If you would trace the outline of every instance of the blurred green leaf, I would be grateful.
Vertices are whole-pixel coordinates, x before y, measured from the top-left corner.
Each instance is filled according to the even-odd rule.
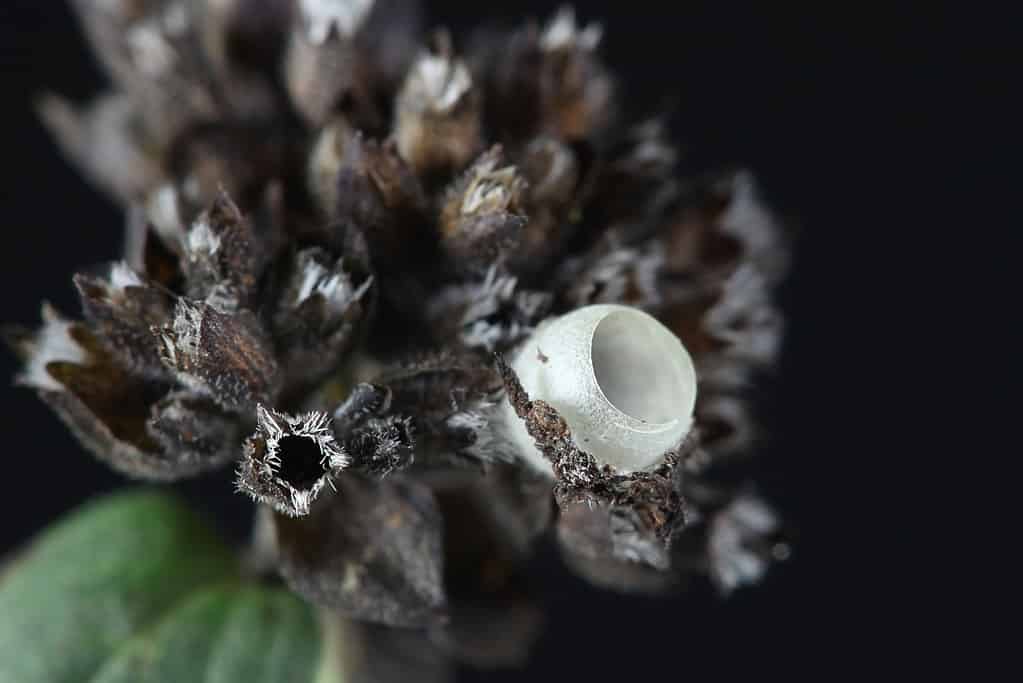
[[[215,588],[197,593],[173,610],[152,629],[132,639],[91,679],[92,683],[155,683],[185,681],[202,681],[206,683],[255,683],[312,682],[319,662],[321,648],[318,624],[307,605],[286,591],[234,586]]]
[[[286,592],[240,584],[235,557],[186,506],[172,497],[151,493],[127,493],[87,504],[47,531],[9,566],[0,580],[0,681],[21,683],[146,682],[274,682],[337,681],[337,674],[320,672],[322,640],[315,616],[307,605]]]

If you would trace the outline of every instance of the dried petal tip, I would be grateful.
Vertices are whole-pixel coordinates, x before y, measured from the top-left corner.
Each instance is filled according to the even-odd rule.
[[[350,465],[350,458],[344,449],[338,444],[330,427],[330,417],[327,413],[312,412],[294,416],[257,406],[257,432],[248,438],[243,447],[243,456],[237,472],[237,487],[256,500],[269,505],[282,514],[293,517],[308,516],[311,505],[328,485],[333,486],[333,478]]]

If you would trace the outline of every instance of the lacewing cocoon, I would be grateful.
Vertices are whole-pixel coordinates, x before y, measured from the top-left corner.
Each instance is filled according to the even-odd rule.
[[[511,364],[531,398],[549,403],[566,419],[579,448],[591,454],[600,465],[610,465],[621,473],[645,470],[662,463],[664,454],[678,445],[691,430],[696,394],[696,372],[689,354],[678,338],[649,314],[634,308],[617,305],[587,306],[545,323],[523,344]],[[551,472],[550,464],[544,459],[510,406],[506,404],[507,425],[524,458],[541,471]]]

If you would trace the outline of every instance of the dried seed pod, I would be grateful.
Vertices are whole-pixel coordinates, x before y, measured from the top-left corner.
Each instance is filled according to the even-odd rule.
[[[234,314],[221,312],[209,304],[181,298],[176,304],[173,321],[152,330],[160,345],[161,359],[182,384],[203,395],[209,396],[228,410],[244,411],[253,409],[257,403],[269,402],[277,393],[280,383],[278,367],[269,342],[255,318],[245,311]]]
[[[352,463],[349,455],[336,440],[330,426],[330,419],[327,414],[314,412],[297,415],[289,415],[257,406],[257,431],[245,441],[236,479],[238,490],[245,492],[257,501],[268,505],[281,514],[293,517],[309,515],[311,507],[326,487],[335,488],[335,478]]]
[[[361,324],[365,321],[372,298],[369,293],[374,279],[361,270],[356,262],[352,268],[344,257],[334,260],[320,248],[310,248],[296,254],[293,270],[274,317],[274,334],[279,362],[288,379],[288,393],[314,386],[341,365],[356,341]]]
[[[260,246],[256,241],[251,225],[242,215],[239,207],[223,192],[210,208],[199,217],[189,231],[184,243],[183,265],[189,297],[199,299],[224,312],[250,307],[257,291],[259,275],[262,269]]]
[[[481,156],[447,191],[440,217],[441,242],[458,269],[479,269],[500,260],[504,253],[519,243],[527,217],[523,212],[522,195],[527,185],[514,166],[502,166],[503,153],[500,146],[495,146]]]
[[[610,123],[614,103],[613,96],[614,88],[610,77],[594,55],[602,37],[603,29],[597,24],[591,24],[583,28],[577,27],[574,10],[570,7],[563,7],[545,28],[539,40],[539,45],[544,57],[544,70],[541,77],[544,125],[547,131],[567,139],[579,139],[589,137],[599,132]]]
[[[381,144],[374,140],[367,140],[359,133],[352,133],[341,124],[334,135],[334,146],[328,144],[326,156],[336,155],[333,160],[322,158],[316,162],[320,175],[316,183],[334,190],[319,195],[321,202],[337,199],[327,212],[335,225],[354,226],[364,234],[372,252],[375,265],[389,272],[400,270],[411,258],[423,241],[425,231],[420,229],[425,219],[427,202],[420,182],[400,157],[392,143]]]
[[[43,306],[43,327],[35,333],[19,333],[13,344],[26,361],[17,383],[34,389],[85,446],[100,460],[127,476],[152,481],[171,481],[195,475],[222,466],[235,452],[236,442],[233,438],[233,424],[216,411],[205,413],[201,419],[204,425],[201,441],[189,441],[167,413],[167,404],[159,400],[168,387],[164,384],[140,380],[125,372],[104,349],[93,334],[84,325],[63,319],[50,306]],[[181,447],[169,448],[160,436],[176,439]]]
[[[452,55],[449,40],[445,35],[436,54],[423,54],[413,64],[397,99],[396,108],[395,136],[399,153],[418,173],[462,168],[479,152],[481,145],[481,102],[466,63]]]
[[[395,480],[373,481],[350,475],[337,480],[338,494],[316,506],[310,517],[301,519],[277,518],[277,534],[281,555],[280,572],[290,587],[313,603],[339,611],[350,618],[403,627],[421,627],[435,623],[442,617],[445,604],[441,536],[442,522],[432,495],[422,484]]]
[[[103,279],[83,274],[76,275],[74,279],[82,304],[85,317],[95,331],[98,340],[113,357],[132,374],[157,380],[166,380],[169,374],[160,359],[157,345],[153,343],[151,328],[165,324],[173,313],[173,299],[165,291],[145,281],[123,262],[110,265],[108,276]]]
[[[544,133],[568,140],[595,138],[605,131],[613,121],[616,107],[614,82],[595,54],[603,32],[597,23],[581,29],[576,23],[574,11],[567,7],[559,11],[542,29],[532,24],[504,39],[492,38],[482,43],[476,51],[477,70],[488,77],[487,106],[489,119],[493,119],[503,137],[521,140]]]

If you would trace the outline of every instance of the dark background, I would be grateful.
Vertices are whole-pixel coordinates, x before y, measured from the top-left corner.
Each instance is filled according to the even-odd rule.
[[[913,201],[935,201],[921,169],[973,146],[964,131],[938,134],[936,113],[966,109],[957,86],[967,69],[941,57],[968,44],[964,26],[934,3],[925,14],[891,7],[869,15],[824,4],[817,10],[711,2],[579,2],[580,18],[604,21],[604,59],[623,76],[629,106],[635,114],[651,113],[664,103],[675,104],[672,126],[684,150],[683,172],[740,164],[755,171],[768,202],[796,231],[794,268],[781,293],[789,327],[780,368],[759,393],[758,406],[768,436],[758,454],[762,488],[793,524],[795,554],[760,586],[725,600],[706,590],[669,600],[617,596],[590,588],[568,574],[548,548],[538,563],[551,612],[547,631],[528,670],[491,675],[490,680],[524,680],[556,674],[592,681],[641,679],[666,672],[730,680],[741,675],[825,678],[875,659],[883,640],[877,635],[900,621],[913,599],[895,555],[915,540],[915,527],[880,501],[888,467],[905,436],[885,423],[879,394],[894,388],[874,359],[900,357],[912,351],[898,340],[892,326],[916,322],[912,277],[905,271],[889,285],[880,282],[897,273],[896,245],[915,235],[923,216]],[[109,260],[119,251],[120,215],[62,160],[31,112],[31,98],[45,88],[81,101],[99,90],[103,80],[63,2],[5,1],[0,11],[3,138],[0,150],[3,244],[0,284],[2,321],[35,324],[42,298],[69,314],[78,311],[69,276],[82,266]],[[7,386],[17,367],[9,354],[1,354],[0,553],[7,553],[54,518],[91,496],[126,484],[84,453],[53,415],[28,392]],[[435,0],[432,21],[460,31],[485,19],[551,15],[556,2],[490,2],[472,6]],[[182,487],[218,516],[225,531],[239,533],[250,510],[248,500],[230,494],[229,474]],[[877,602],[874,576],[886,576],[880,583],[907,589],[901,597]],[[954,25],[949,40],[936,40],[939,30]]]

